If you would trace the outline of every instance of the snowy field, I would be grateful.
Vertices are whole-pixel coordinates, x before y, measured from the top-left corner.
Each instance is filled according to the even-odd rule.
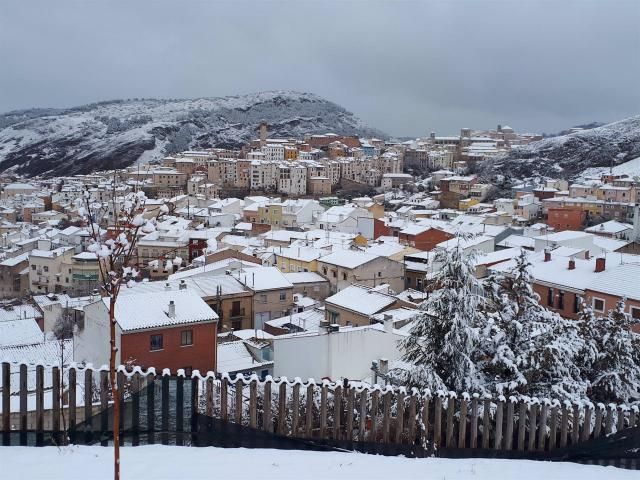
[[[351,453],[297,451],[258,449],[227,449],[160,446],[123,447],[121,460],[123,480],[192,479],[245,479],[258,478],[262,480],[269,478],[286,479],[376,479],[491,480],[547,480],[564,479],[597,480],[639,479],[640,472],[614,468],[563,463],[505,460],[475,459],[411,459],[400,457],[388,457]],[[112,450],[108,448],[75,446],[59,449],[52,447],[0,447],[0,463],[3,479],[45,479],[86,480],[112,478]]]

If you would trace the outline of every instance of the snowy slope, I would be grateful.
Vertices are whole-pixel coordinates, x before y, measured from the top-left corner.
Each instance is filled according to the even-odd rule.
[[[495,181],[497,175],[504,175],[506,179],[519,180],[538,177],[549,177],[573,179],[589,168],[609,166],[613,161],[613,165],[619,165],[640,156],[640,115],[588,130],[567,135],[549,138],[520,147],[516,147],[508,154],[487,163],[481,173],[484,178]]]
[[[488,459],[452,459],[434,458],[418,459],[349,453],[256,449],[178,447],[154,445],[138,447],[124,447],[121,451],[121,473],[123,480],[198,479],[287,479],[300,480],[311,479],[352,480],[395,479],[498,480],[560,480],[569,479],[592,480],[611,480],[638,479],[638,472],[616,468],[556,462]],[[113,478],[113,452],[111,448],[97,446],[87,447],[8,447],[0,448],[0,459],[5,479],[38,479],[93,480]]]
[[[216,146],[225,147],[236,147],[257,136],[257,127],[264,118],[269,124],[271,137],[301,137],[306,133],[320,133],[333,132],[345,134],[370,135],[385,137],[384,133],[369,128],[351,113],[339,106],[313,94],[287,91],[270,91],[240,96],[178,100],[139,99],[103,102],[67,109],[36,109],[10,112],[0,116],[0,170],[8,169],[28,175],[43,174],[62,175],[125,166],[140,161],[147,161],[160,158],[164,155],[184,150]]]

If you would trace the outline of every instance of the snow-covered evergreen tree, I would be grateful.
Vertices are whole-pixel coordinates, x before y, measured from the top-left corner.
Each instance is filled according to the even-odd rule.
[[[576,324],[543,307],[532,287],[531,265],[526,252],[522,250],[515,260],[515,266],[508,276],[491,277],[485,289],[489,294],[493,311],[488,314],[489,321],[483,342],[484,354],[490,359],[483,364],[487,389],[503,394],[519,393],[534,396],[551,396],[575,399],[582,397],[586,390],[586,385],[581,376],[580,369],[575,362],[582,345]]]
[[[475,253],[465,254],[461,247],[458,245],[448,250],[438,250],[433,261],[443,266],[434,276],[433,281],[436,289],[422,305],[423,314],[416,322],[409,335],[402,343],[404,351],[403,359],[410,365],[406,373],[410,384],[437,389],[452,389],[458,391],[477,390],[480,386],[478,374],[473,356],[477,350],[478,334],[478,326],[482,324],[483,312],[478,308],[480,301],[480,285],[474,275],[475,265]]]
[[[594,368],[590,371],[591,377],[591,386],[593,400],[605,402],[618,401],[627,402],[640,399],[640,337],[631,331],[631,325],[630,316],[625,313],[625,300],[620,300],[615,308],[609,311],[608,315],[597,322],[598,326],[594,333],[598,335],[595,340],[598,350]]]

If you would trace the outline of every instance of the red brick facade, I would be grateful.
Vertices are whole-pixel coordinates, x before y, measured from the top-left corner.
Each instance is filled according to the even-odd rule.
[[[134,364],[144,367],[154,367],[158,373],[167,367],[173,372],[180,368],[198,370],[203,373],[209,371],[216,371],[217,321],[209,323],[187,324],[174,327],[150,330],[133,333],[124,333],[121,337],[121,358],[124,363],[132,359]],[[162,350],[151,350],[151,335],[163,335]],[[181,346],[182,332],[187,330],[192,330],[192,344],[188,346]]]
[[[552,227],[557,231],[572,230],[581,230],[586,216],[585,212],[582,209],[573,207],[548,207],[548,217],[547,224]]]
[[[399,242],[413,247],[420,250],[426,251],[430,251],[438,244],[453,238],[453,235],[438,229],[430,228],[427,230],[415,235],[407,235],[400,232],[399,237]]]

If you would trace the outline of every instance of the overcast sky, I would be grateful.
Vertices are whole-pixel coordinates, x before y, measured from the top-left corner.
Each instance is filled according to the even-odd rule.
[[[640,113],[640,0],[568,0],[330,1],[292,0],[172,1],[0,0],[0,112],[21,108],[71,106],[107,99],[138,97],[180,98],[237,94],[276,89],[291,89],[316,93],[353,111],[369,124],[395,135],[422,135],[432,130],[442,134],[457,132],[461,127],[486,128],[505,123],[520,131],[554,131],[588,121],[612,121]]]

